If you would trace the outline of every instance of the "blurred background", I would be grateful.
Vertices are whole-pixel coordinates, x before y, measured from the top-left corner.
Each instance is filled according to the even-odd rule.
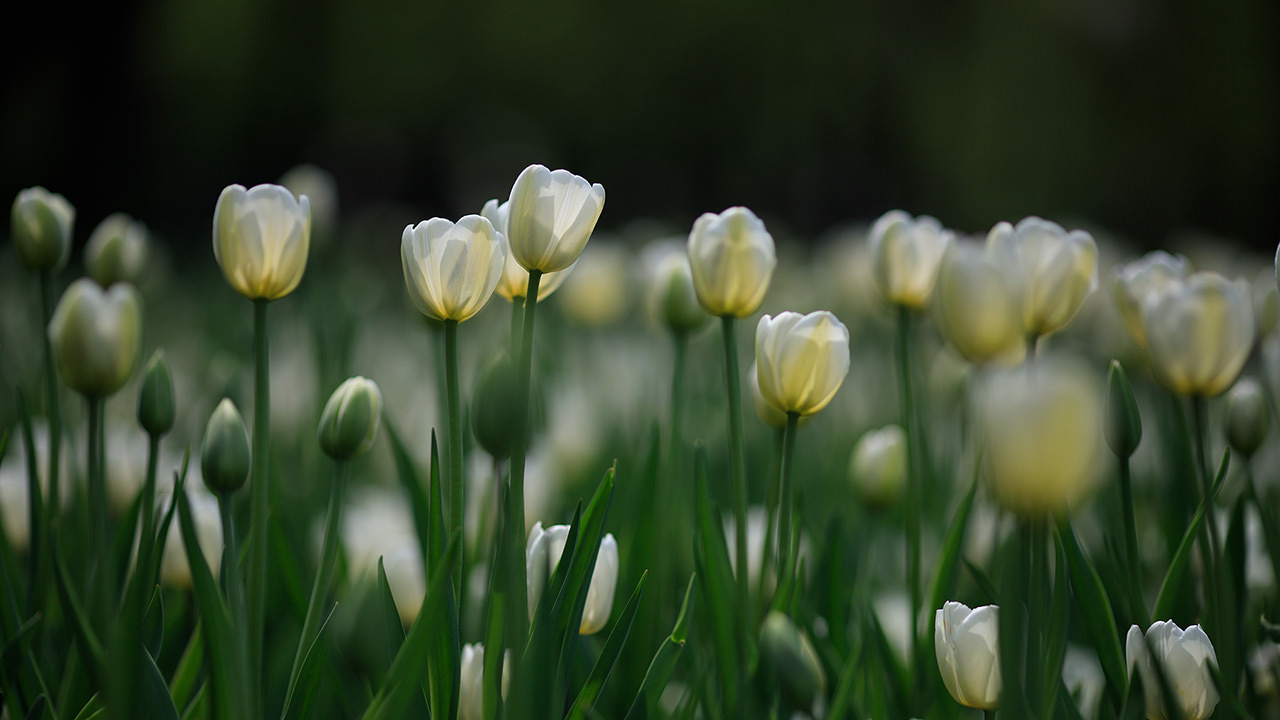
[[[1167,244],[1171,234],[1192,231],[1268,250],[1275,244],[1270,205],[1280,196],[1280,8],[1274,0],[1106,0],[818,1],[781,5],[750,0],[528,3],[320,0],[137,0],[69,8],[60,3],[24,3],[10,10],[0,105],[0,195],[11,199],[20,188],[42,183],[78,206],[77,243],[109,212],[125,211],[141,219],[172,248],[207,254],[210,217],[223,186],[274,181],[295,164],[313,163],[335,174],[344,218],[392,217],[370,225],[366,240],[394,250],[404,221],[476,212],[489,197],[505,197],[518,171],[531,162],[570,169],[608,188],[603,230],[649,216],[685,232],[698,214],[741,203],[756,210],[780,238],[809,239],[844,221],[872,219],[893,206],[933,215],[961,230],[984,233],[994,222],[1034,214],[1120,233],[1139,248]]]

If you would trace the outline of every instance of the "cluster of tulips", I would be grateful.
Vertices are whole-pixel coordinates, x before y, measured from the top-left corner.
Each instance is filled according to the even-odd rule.
[[[429,434],[403,436],[388,419],[404,393],[359,375],[341,382],[320,411],[314,444],[332,464],[314,564],[297,563],[280,523],[291,513],[273,447],[268,309],[300,287],[313,238],[312,198],[278,185],[228,186],[216,200],[212,251],[225,281],[252,304],[252,434],[231,398],[216,402],[193,465],[163,461],[160,443],[176,426],[175,374],[159,349],[141,372],[135,418],[148,437],[147,467],[113,506],[106,402],[133,378],[142,348],[146,228],[122,214],[103,220],[85,247],[86,277],[73,281],[54,304],[56,276],[70,261],[74,208],[42,187],[22,191],[13,204],[12,244],[22,265],[39,278],[44,366],[43,436],[21,397],[22,491],[3,490],[0,693],[8,717],[421,717],[477,719],[571,717],[964,717],[968,707],[1009,718],[1246,717],[1277,711],[1280,661],[1266,610],[1275,610],[1280,540],[1274,488],[1253,480],[1274,407],[1267,388],[1241,373],[1276,320],[1277,290],[1192,270],[1187,259],[1158,251],[1116,270],[1110,299],[1136,350],[1124,363],[1152,383],[1134,382],[1114,359],[1103,376],[1066,332],[1099,285],[1098,248],[1091,234],[1034,217],[994,226],[983,241],[959,237],[932,217],[887,212],[855,247],[880,311],[867,334],[891,339],[896,423],[850,436],[837,397],[858,357],[857,335],[829,309],[760,315],[745,384],[740,370],[739,321],[761,311],[779,265],[776,243],[761,218],[742,206],[698,217],[686,239],[646,264],[647,310],[673,342],[670,396],[648,449],[610,466],[566,525],[528,511],[531,445],[545,420],[535,345],[538,307],[563,284],[570,288],[604,207],[605,189],[567,171],[532,165],[519,174],[508,197],[455,221],[437,217],[403,228],[400,259],[407,295],[440,340],[439,423]],[[376,472],[363,458],[386,436],[406,527],[399,545],[362,550],[349,486]],[[1133,462],[1150,462],[1152,416],[1160,433],[1153,445],[1186,475],[1169,507],[1171,548],[1144,553],[1153,515],[1135,502]],[[844,535],[839,505],[819,546],[811,529],[827,466],[800,440],[842,452],[868,527]],[[348,595],[386,647],[375,668],[344,681],[338,639]],[[63,390],[85,398],[83,482],[65,488]],[[687,356],[716,317],[722,349],[711,370],[723,390],[691,389]],[[511,303],[510,329],[497,344],[459,332],[497,294]],[[942,403],[920,379],[930,352],[963,369],[958,402]],[[1245,555],[1256,549],[1274,575],[1261,592],[1244,578]],[[482,493],[468,480],[470,460],[493,458]],[[173,591],[192,602],[184,624],[165,619]],[[462,349],[472,341],[488,359],[472,372]],[[750,397],[761,427],[744,428],[743,397]],[[288,635],[287,674],[269,640]],[[1213,416],[1229,449],[1216,465]],[[662,603],[679,600],[674,609],[641,602],[647,583]],[[749,440],[764,428],[777,439],[772,451]],[[1103,498],[1119,500],[1114,512],[1090,511]],[[361,575],[373,578],[363,595],[351,594]],[[984,559],[971,552],[983,540],[995,549]],[[878,600],[892,588],[896,615]],[[619,519],[614,486],[629,506]],[[292,607],[271,602],[285,587]],[[835,404],[834,421],[812,418]],[[1214,417],[1207,401],[1226,392]]]

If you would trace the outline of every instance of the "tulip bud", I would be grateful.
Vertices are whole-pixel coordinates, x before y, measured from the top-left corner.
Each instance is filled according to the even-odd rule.
[[[774,242],[761,220],[745,207],[732,207],[718,215],[706,212],[696,220],[688,240],[688,255],[696,296],[703,308],[713,316],[745,317],[755,312],[762,303],[777,263]]]
[[[805,315],[784,311],[775,318],[765,314],[757,324],[756,345],[757,374],[761,395],[774,407],[784,412],[810,416],[825,407],[835,395],[848,372],[850,361],[848,329],[831,313],[824,310]]]
[[[808,711],[825,688],[825,675],[816,653],[807,637],[797,629],[789,617],[777,610],[771,610],[760,628],[760,656],[763,670],[776,680],[785,700],[793,710]]]
[[[1266,398],[1258,381],[1250,376],[1239,379],[1226,396],[1226,436],[1232,448],[1247,457],[1252,456],[1264,442],[1270,426],[1270,409]]]
[[[137,413],[139,425],[153,438],[158,438],[168,433],[174,425],[176,410],[173,383],[164,350],[157,350],[148,362],[145,368],[138,401]]]
[[[1131,626],[1126,637],[1126,656],[1130,678],[1136,668],[1141,678],[1146,706],[1146,716],[1152,720],[1171,717],[1161,684],[1161,674],[1170,691],[1169,696],[1178,703],[1178,716],[1184,720],[1203,720],[1211,716],[1220,699],[1211,669],[1217,667],[1216,653],[1210,640],[1199,625],[1192,625],[1184,631],[1171,621],[1157,621],[1150,626],[1144,635],[1137,625]],[[1160,665],[1161,672],[1157,673],[1155,663]]]
[[[901,495],[906,479],[908,445],[905,432],[895,424],[867,432],[855,444],[850,460],[849,474],[859,494],[866,503],[874,507],[885,507],[895,502]]]
[[[88,278],[81,278],[70,285],[57,305],[50,322],[48,332],[59,374],[65,384],[80,394],[91,397],[107,397],[122,388],[135,367],[141,339],[141,302],[136,291],[131,285],[120,283],[105,291]]]
[[[961,603],[949,601],[935,613],[935,650],[938,666],[947,690],[958,703],[967,707],[986,710],[998,709],[1002,685],[1002,679],[998,638],[998,606],[989,605],[972,609]]]
[[[617,542],[609,532],[601,540],[578,634],[589,635],[600,631],[607,622],[611,612],[617,580],[619,560]],[[544,529],[539,521],[530,532],[526,550],[529,614],[532,619],[540,598],[563,553],[570,528],[566,525],[555,525]]]
[[[250,299],[277,300],[291,293],[299,284],[304,273],[309,249],[311,230],[310,202],[306,196],[297,197],[280,185],[262,184],[247,190],[242,185],[234,184],[223,189],[216,204],[213,227],[213,246],[215,257],[227,281],[237,292]]]
[[[600,241],[586,250],[575,264],[575,272],[566,282],[557,302],[567,319],[585,327],[603,327],[615,324],[623,318],[631,308],[633,295],[631,269],[633,261],[628,252],[619,242]]]
[[[689,334],[706,325],[710,318],[698,301],[687,254],[672,252],[663,257],[655,270],[651,292],[651,303],[654,314],[667,328],[678,334]]]
[[[201,469],[205,485],[217,494],[230,494],[240,489],[248,478],[251,454],[247,433],[239,411],[229,398],[224,398],[215,409],[206,426],[201,457]]]
[[[484,717],[483,708],[483,680],[485,648],[481,643],[463,645],[461,650],[460,675],[459,720],[480,720]],[[502,672],[501,691],[503,699],[506,699],[510,682],[510,650],[504,652]]]
[[[311,164],[302,164],[292,168],[279,178],[279,185],[284,186],[296,197],[307,197],[311,208],[314,235],[312,240],[323,240],[336,229],[338,218],[338,192],[337,183],[333,175],[324,169]]]
[[[1085,297],[1097,284],[1097,246],[1091,235],[1081,230],[1065,231],[1060,225],[1035,217],[1028,217],[1019,222],[1016,227],[1004,222],[997,224],[988,234],[987,245],[1007,265],[1009,276],[1017,287],[1018,306],[1022,311],[1024,332],[1029,334],[1046,335],[1065,327],[1076,315]]]
[[[85,263],[89,276],[105,288],[117,282],[127,282],[136,284],[141,280],[147,259],[147,232],[145,226],[121,212],[106,217],[94,230],[85,249]]]
[[[520,425],[511,410],[519,389],[519,384],[514,365],[506,351],[499,350],[492,357],[481,374],[473,397],[472,410],[473,429],[478,443],[494,458],[509,458]]]
[[[565,170],[550,171],[545,166],[534,164],[520,173],[511,190],[507,220],[508,240],[511,252],[520,265],[529,270],[552,272],[564,270],[574,263],[582,253],[600,216],[605,200],[605,189]]]
[[[945,250],[939,263],[932,307],[937,327],[948,342],[965,360],[978,365],[1007,358],[1020,359],[1024,352],[1024,335],[1022,318],[1015,281],[996,254],[974,242],[951,243]]]
[[[464,321],[478,313],[489,301],[500,279],[508,244],[487,219],[477,215],[467,215],[455,223],[436,217],[413,226],[406,226],[402,234],[402,265],[406,286],[415,305],[419,311],[433,319]]]
[[[1131,386],[1123,369],[1118,361],[1113,360],[1108,371],[1107,388],[1104,422],[1104,436],[1109,447],[1118,457],[1126,459],[1132,456],[1140,443],[1142,436],[1142,426],[1140,413]]]
[[[760,389],[757,364],[753,362],[748,372],[748,380],[753,406],[758,417],[764,425],[777,430],[785,428],[788,420],[787,413],[779,409],[767,401],[762,394]],[[703,313],[704,317],[710,317]]]
[[[1121,316],[1132,337],[1141,347],[1146,348],[1148,344],[1143,316],[1143,305],[1151,298],[1164,291],[1170,284],[1184,281],[1191,272],[1191,266],[1185,257],[1171,255],[1162,251],[1154,251],[1138,260],[1117,268],[1114,290],[1114,299]]]
[[[358,376],[347,379],[332,393],[323,410],[317,433],[318,441],[324,453],[334,460],[342,461],[354,459],[369,450],[376,438],[380,424],[382,397],[377,384],[363,377]]]
[[[19,259],[31,270],[55,272],[64,268],[70,257],[75,210],[63,196],[49,192],[41,186],[21,190],[15,199],[11,212],[12,236]]]
[[[528,294],[529,272],[515,258],[514,254],[508,252],[496,290],[499,295],[511,302],[522,301]],[[507,221],[510,202],[506,200],[500,204],[495,198],[486,202],[482,210],[482,216],[490,221],[497,232],[508,238]],[[560,271],[544,273],[540,279],[538,291],[538,302],[544,300],[557,290],[573,270],[577,262]]]
[[[1235,382],[1253,346],[1255,330],[1251,292],[1245,281],[1229,281],[1216,273],[1202,272],[1190,276],[1185,282],[1170,282],[1162,292],[1149,297],[1143,307],[1143,316],[1153,374],[1164,387],[1175,393],[1208,397],[1220,394]]]
[[[913,218],[902,210],[892,210],[878,219],[869,234],[874,266],[874,279],[881,294],[889,303],[915,309],[922,309],[928,306],[938,274],[939,264],[944,252],[954,239],[953,233],[944,229],[935,218],[928,216]]]

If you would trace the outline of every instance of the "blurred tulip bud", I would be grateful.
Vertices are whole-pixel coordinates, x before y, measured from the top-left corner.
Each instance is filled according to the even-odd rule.
[[[830,312],[819,311],[806,315],[784,311],[775,318],[765,314],[758,323],[756,338],[757,375],[761,394],[767,402],[783,412],[810,416],[825,407],[836,394],[847,374],[850,366],[849,335],[847,328]]]
[[[826,683],[824,672],[815,652],[807,637],[797,629],[789,617],[780,611],[771,610],[763,621],[760,632],[760,657],[763,670],[776,680],[785,701],[792,710],[809,711],[825,689]]]
[[[80,394],[91,397],[107,397],[121,388],[127,381],[136,364],[141,340],[141,302],[136,290],[130,285],[121,282],[105,291],[89,278],[81,278],[70,285],[56,307],[47,330],[60,376],[66,385]]]
[[[419,311],[432,319],[464,321],[478,313],[489,301],[499,281],[507,252],[507,241],[484,217],[468,214],[455,223],[442,218],[434,218],[405,228],[402,235],[402,269],[410,296]]]
[[[746,207],[732,207],[720,214],[706,213],[697,219],[689,236],[687,250],[696,297],[705,311],[715,316],[744,317],[755,312],[762,303],[777,263],[774,242],[761,220]]]
[[[925,215],[914,218],[902,210],[893,210],[880,217],[872,227],[868,239],[872,248],[875,283],[884,299],[892,304],[919,310],[929,305],[939,270],[939,264],[944,252],[954,239],[953,233],[944,229],[936,218]]]
[[[998,638],[999,624],[998,620],[999,608],[993,604],[972,609],[961,603],[949,601],[935,613],[935,650],[938,666],[947,690],[958,703],[967,707],[992,711],[998,708],[1002,689],[1002,680]]]
[[[978,243],[956,242],[947,247],[938,266],[936,286],[932,289],[937,302],[932,303],[936,325],[949,344],[970,363],[981,365],[993,360],[1020,359],[1025,354],[1023,322],[1015,283],[996,255]]]
[[[1065,231],[1061,226],[1037,217],[1027,217],[1014,226],[1006,222],[999,223],[988,233],[987,246],[1005,263],[1017,293],[1017,304],[1022,311],[1024,333],[1037,335],[1047,335],[1063,328],[1074,318],[1087,294],[1097,285],[1097,248],[1093,236],[1082,230]]]
[[[665,327],[678,334],[689,334],[705,326],[711,319],[699,303],[694,289],[692,273],[687,253],[671,252],[664,256],[658,263],[654,273],[651,289],[651,305],[654,314]]]
[[[605,200],[605,190],[599,183],[594,184],[564,169],[552,171],[535,163],[521,172],[511,190],[506,224],[511,253],[524,269],[545,272],[561,271],[573,264],[582,253],[600,216]]]
[[[292,168],[279,178],[279,184],[287,189],[296,197],[307,197],[311,208],[314,230],[316,234],[313,240],[327,235],[336,229],[338,218],[338,194],[337,183],[333,175],[324,169],[311,164],[302,164]]]
[[[1126,657],[1131,678],[1136,668],[1141,678],[1146,704],[1146,716],[1151,720],[1163,720],[1170,717],[1179,717],[1185,720],[1203,720],[1211,716],[1220,699],[1210,668],[1217,667],[1216,653],[1208,637],[1199,625],[1192,625],[1184,631],[1171,621],[1157,621],[1150,626],[1144,635],[1137,625],[1131,626],[1126,637]],[[1161,673],[1170,690],[1170,696],[1178,702],[1177,715],[1172,715],[1166,705],[1161,683]],[[1161,670],[1158,674],[1155,665],[1158,661]]]
[[[1250,289],[1245,281],[1229,281],[1216,273],[1202,272],[1191,275],[1185,282],[1171,281],[1163,291],[1148,297],[1143,309],[1144,325],[1148,341],[1153,374],[1162,385],[1174,393],[1184,395],[1217,396],[1235,382],[1253,346],[1255,327]]]
[[[105,288],[117,282],[139,283],[143,276],[148,254],[147,230],[143,224],[122,213],[115,213],[104,219],[94,230],[85,249],[85,263],[89,276]]]
[[[900,497],[906,481],[908,444],[905,432],[897,425],[889,425],[882,428],[865,432],[855,445],[850,460],[849,473],[854,485],[863,501],[874,507],[883,507],[893,504]]]
[[[522,301],[528,294],[529,272],[515,258],[514,253],[508,252],[503,266],[503,270],[496,289],[498,294],[509,301]],[[508,238],[507,221],[510,201],[500,203],[495,199],[490,199],[483,207],[482,216],[490,221],[497,232]],[[557,290],[574,269],[576,262],[561,271],[544,273],[540,279],[538,293],[538,302],[544,300]]]
[[[1142,435],[1142,423],[1137,402],[1126,374],[1118,361],[1112,360],[1108,372],[1106,401],[1104,415],[1104,434],[1107,444],[1114,454],[1125,460],[1133,455],[1141,441]]]
[[[347,379],[332,393],[323,410],[317,433],[318,441],[323,452],[334,460],[343,461],[354,459],[368,451],[375,440],[380,426],[382,398],[379,388],[372,380],[358,376]]]
[[[201,470],[204,481],[208,488],[218,494],[229,494],[241,489],[248,477],[251,453],[246,429],[239,411],[230,399],[224,398],[215,409],[206,425],[201,456]]]
[[[237,292],[250,299],[277,300],[291,293],[299,284],[304,273],[310,244],[311,222],[310,201],[305,195],[297,198],[287,189],[279,185],[262,184],[247,190],[242,185],[234,184],[223,189],[216,204],[213,228],[213,246],[215,257],[227,281]]]
[[[567,318],[580,325],[588,327],[602,327],[612,325],[623,319],[631,306],[633,296],[631,270],[633,262],[627,250],[619,243],[601,241],[586,249],[576,263],[572,277],[568,278],[558,299],[560,307]]]
[[[509,458],[519,425],[511,410],[520,387],[513,362],[505,350],[499,350],[493,355],[481,374],[476,387],[472,407],[472,422],[477,441],[492,457],[501,459]]]
[[[32,187],[19,192],[15,199],[11,213],[11,225],[13,241],[20,261],[30,270],[55,272],[64,268],[70,257],[75,210],[63,196],[48,191],[42,187]]]
[[[589,635],[601,631],[607,622],[611,612],[617,581],[619,561],[617,544],[612,534],[608,533],[601,540],[579,630],[580,635]],[[539,600],[563,553],[570,528],[568,525],[555,525],[544,529],[539,521],[531,530],[526,549],[529,613],[532,619]]]
[[[461,681],[460,685],[459,720],[480,720],[485,717],[483,711],[483,680],[485,648],[481,643],[463,645],[461,652]],[[504,652],[502,672],[501,690],[503,699],[507,697],[510,681],[510,650]]]
[[[1247,457],[1251,456],[1261,447],[1269,431],[1270,419],[1270,409],[1268,401],[1259,382],[1251,377],[1243,377],[1236,383],[1226,395],[1226,435],[1229,443],[1233,449]]]
[[[158,438],[168,433],[174,425],[176,412],[173,382],[165,354],[162,350],[157,349],[145,366],[138,402],[137,413],[139,425],[153,438]]]
[[[1100,386],[1084,369],[1049,357],[1027,366],[992,373],[980,388],[977,398],[988,476],[995,499],[1008,510],[1033,518],[1069,510],[1095,486],[1101,442],[1099,423],[1103,413]]]
[[[1146,348],[1148,344],[1142,308],[1148,299],[1164,291],[1170,284],[1184,281],[1191,272],[1190,263],[1182,255],[1174,256],[1162,251],[1154,251],[1137,260],[1117,269],[1113,296],[1120,314],[1130,334],[1140,347]]]

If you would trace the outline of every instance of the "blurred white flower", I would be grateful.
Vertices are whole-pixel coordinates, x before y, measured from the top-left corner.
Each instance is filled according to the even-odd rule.
[[[907,470],[907,434],[896,424],[865,432],[854,445],[849,464],[849,476],[863,501],[874,507],[883,507],[891,504],[899,498],[905,485]]]
[[[1148,345],[1143,314],[1143,307],[1148,299],[1164,291],[1169,284],[1184,281],[1192,270],[1187,259],[1180,255],[1171,255],[1163,251],[1154,251],[1137,260],[1117,268],[1113,295],[1120,314],[1133,339],[1144,349]]]
[[[276,300],[288,295],[297,287],[304,273],[309,249],[311,229],[310,203],[306,196],[296,197],[287,189],[279,185],[262,184],[247,190],[242,185],[234,184],[225,188],[220,195],[215,208],[213,228],[213,248],[215,257],[227,281],[237,292],[250,299]]]
[[[337,182],[331,173],[313,164],[300,164],[283,173],[278,182],[297,197],[306,197],[310,204],[313,225],[317,233],[315,239],[322,239],[336,229],[338,218],[338,193]]]
[[[1062,671],[1063,686],[1074,699],[1082,717],[1087,718],[1095,718],[1106,684],[1106,679],[1096,652],[1091,649],[1076,645],[1067,645]]]
[[[620,243],[599,241],[586,248],[576,263],[574,272],[565,282],[557,302],[567,318],[580,325],[593,328],[613,325],[623,319],[632,306],[634,292],[631,274],[632,257]]]
[[[485,649],[482,643],[464,644],[461,650],[460,661],[460,673],[459,720],[480,720],[484,717],[483,708],[483,676]],[[504,701],[508,692],[510,680],[510,650],[506,650],[503,659],[501,691]]]
[[[998,223],[988,234],[988,247],[1005,263],[1018,295],[1018,305],[1022,310],[1024,331],[1029,334],[1047,335],[1065,327],[1077,313],[1085,296],[1097,286],[1097,247],[1092,235],[1082,230],[1067,231],[1055,223],[1036,217],[1026,217],[1015,226],[1005,222]]]
[[[939,264],[944,252],[954,239],[954,233],[944,229],[937,219],[924,215],[914,218],[902,210],[892,210],[880,217],[871,228],[868,239],[870,243],[874,266],[873,276],[878,289],[886,302],[918,310],[928,306],[938,277]]]
[[[969,362],[980,365],[993,360],[1020,361],[1025,353],[1024,328],[1017,282],[996,253],[988,248],[974,242],[956,242],[947,247],[938,266],[936,286],[933,291],[937,301],[932,304],[935,323],[949,344]]]
[[[987,710],[998,708],[1002,684],[998,637],[998,606],[989,605],[972,609],[961,603],[949,601],[935,613],[935,647],[937,663],[945,685],[952,697],[959,703],[968,707]]]
[[[593,573],[590,583],[579,630],[581,635],[589,635],[600,631],[606,624],[611,613],[618,575],[618,550],[616,541],[611,533],[606,533],[601,540]],[[553,525],[544,529],[539,521],[529,534],[526,550],[529,614],[532,619],[545,588],[556,568],[565,548],[570,529],[569,525]]]
[[[407,626],[416,618],[425,597],[426,581],[421,553],[410,509],[400,492],[380,487],[366,487],[352,493],[342,515],[342,540],[349,576],[354,580],[364,578],[373,579],[378,560],[382,558],[389,585],[402,620]],[[323,518],[317,518],[314,535],[317,552],[323,535]]]
[[[11,432],[3,460],[0,464],[0,515],[3,519],[6,537],[10,545],[19,552],[25,552],[30,546],[29,503],[29,477],[25,438],[19,427]],[[49,481],[48,465],[49,451],[49,430],[43,419],[37,419],[32,421],[32,432],[38,472],[44,499],[48,503]],[[60,506],[65,507],[72,497],[71,476],[68,466],[70,462],[68,443],[64,442],[60,446],[59,484]]]
[[[223,549],[223,535],[217,499],[206,491],[188,485],[186,492],[195,526],[195,534],[202,554],[214,578],[218,576]],[[161,583],[167,586],[187,590],[193,587],[192,575],[185,549],[179,515],[175,512],[166,537],[163,541],[160,575]],[[160,513],[166,512],[173,497],[173,487],[157,489],[155,512]]]
[[[1199,272],[1182,281],[1169,282],[1163,290],[1148,297],[1143,307],[1143,316],[1153,373],[1158,381],[1172,392],[1184,395],[1216,396],[1226,390],[1237,378],[1253,346],[1255,327],[1250,287],[1243,281],[1229,281],[1217,273]]]
[[[86,246],[84,259],[87,272],[100,286],[107,287],[116,282],[128,282],[136,285],[142,280],[148,257],[148,233],[144,225],[123,213],[115,213],[107,217],[95,228]]]
[[[1151,720],[1167,720],[1171,715],[1166,705],[1155,663],[1159,663],[1166,683],[1179,706],[1178,717],[1188,720],[1203,720],[1211,716],[1219,701],[1220,697],[1209,666],[1217,666],[1216,653],[1210,640],[1199,625],[1192,625],[1184,631],[1171,621],[1157,621],[1150,626],[1144,635],[1136,624],[1131,626],[1126,637],[1126,656],[1131,678],[1136,668],[1141,678],[1146,704],[1146,715]]]

